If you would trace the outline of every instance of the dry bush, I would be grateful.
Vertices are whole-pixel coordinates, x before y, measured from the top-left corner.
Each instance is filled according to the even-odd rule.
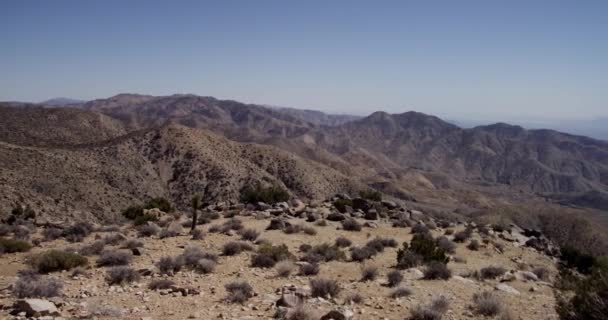
[[[124,251],[103,251],[97,260],[97,266],[122,266],[127,265],[131,262],[132,258],[132,254],[128,252]]]
[[[247,241],[254,241],[259,237],[260,233],[260,232],[254,229],[243,229],[238,233],[241,235],[241,239]]]
[[[544,281],[548,281],[550,277],[550,273],[549,269],[545,267],[539,266],[540,267],[535,267],[532,271],[538,278]]]
[[[273,267],[277,262],[292,258],[292,255],[289,251],[288,247],[284,244],[276,246],[269,244],[265,244],[258,247],[258,252],[252,259],[252,267],[269,268]]]
[[[303,275],[307,276],[310,275],[317,275],[319,272],[320,268],[318,264],[316,263],[306,263],[301,265],[300,266],[300,274]]]
[[[340,293],[341,289],[337,281],[333,280],[320,278],[310,280],[311,293],[312,297],[319,297],[326,298],[331,297],[335,297]]]
[[[158,235],[160,233],[161,229],[158,225],[153,223],[149,223],[149,224],[141,226],[139,229],[138,233],[138,237],[150,237]]]
[[[162,257],[156,264],[161,274],[166,274],[171,275],[181,270],[184,264],[183,258],[181,257]]]
[[[79,253],[86,256],[97,255],[98,255],[104,250],[105,246],[105,242],[101,240],[99,240],[87,245],[83,246],[79,249]]]
[[[478,251],[480,247],[480,243],[476,240],[474,239],[472,240],[471,240],[467,246],[468,249],[474,251]]]
[[[440,320],[448,309],[449,305],[449,302],[446,297],[440,296],[427,305],[418,305],[412,310],[412,314],[409,320]]]
[[[131,240],[127,240],[123,245],[123,248],[132,250],[138,248],[144,247],[144,243],[141,241],[134,239],[129,239]]]
[[[175,285],[175,282],[171,280],[167,279],[158,279],[156,280],[152,280],[148,285],[148,289],[153,290],[157,290],[168,289]]]
[[[451,271],[446,264],[441,262],[435,261],[431,261],[426,267],[423,272],[424,276],[422,277],[426,280],[442,279],[445,280],[449,279],[451,276]]]
[[[108,269],[106,276],[106,280],[110,285],[119,284],[124,284],[133,282],[138,281],[141,277],[139,273],[135,270],[129,267],[125,266],[119,266]]]
[[[287,224],[283,230],[284,233],[289,234],[295,234],[301,232],[303,228],[301,225],[295,224],[289,224],[288,226]]]
[[[42,233],[44,241],[52,241],[62,237],[64,231],[58,228],[51,227],[49,228],[44,229]]]
[[[502,311],[503,307],[501,302],[497,295],[490,291],[485,291],[481,293],[476,293],[473,297],[474,307],[475,313],[485,316],[496,316]]]
[[[191,231],[192,239],[193,240],[201,240],[203,239],[205,235],[203,231],[204,230],[199,229],[195,229]]]
[[[403,276],[400,271],[396,270],[393,270],[387,274],[387,285],[390,287],[395,287],[399,285],[402,281],[403,280]]]
[[[469,239],[472,233],[472,229],[468,227],[465,230],[458,232],[454,234],[454,241],[457,242],[461,243],[467,241],[465,240]]]
[[[95,303],[96,304],[88,304],[87,309],[88,313],[92,315],[97,317],[101,317],[120,318],[124,316],[125,311],[121,308],[117,306],[108,305]]]
[[[347,231],[361,231],[362,229],[362,225],[356,220],[352,218],[350,218],[341,222],[343,229]]]
[[[390,293],[390,297],[394,299],[404,297],[410,296],[412,294],[412,290],[406,287],[400,287],[395,289]]]
[[[417,223],[417,224],[413,226],[411,232],[414,234],[425,234],[430,232],[428,227],[425,224],[421,223]]]
[[[73,268],[84,266],[88,264],[87,258],[75,253],[57,250],[50,250],[45,252],[35,255],[28,259],[28,264],[39,272],[42,273],[46,273],[65,270],[69,270]]]
[[[303,232],[308,235],[316,235],[317,233],[316,229],[312,227],[308,226],[304,226],[302,229]]]
[[[253,288],[247,282],[244,281],[234,282],[224,285],[227,292],[226,301],[230,303],[243,303],[253,296]]]
[[[217,264],[214,260],[209,259],[205,258],[203,258],[199,260],[198,261],[194,267],[194,269],[198,272],[205,274],[212,273],[215,268]]]
[[[352,245],[352,241],[345,237],[341,236],[337,238],[336,237],[335,244],[336,246],[344,248],[344,247],[348,247]]]
[[[490,266],[480,269],[479,274],[480,278],[483,279],[495,279],[505,274],[507,270],[501,267],[495,266]]]
[[[106,245],[117,245],[123,242],[126,238],[127,237],[120,233],[113,233],[115,234],[111,234],[104,237],[103,240]]]
[[[12,291],[13,295],[18,298],[42,298],[55,297],[61,295],[61,291],[63,288],[63,283],[61,280],[54,278],[49,278],[34,276],[21,276],[13,286]]]
[[[376,279],[378,275],[378,268],[375,266],[366,266],[362,268],[361,273],[361,281],[363,282],[368,281],[372,281]]]
[[[170,230],[167,228],[165,228],[161,230],[158,235],[160,239],[170,238],[172,237],[176,237],[180,235],[180,233],[175,231]]]
[[[83,241],[85,237],[86,237],[93,231],[93,227],[90,223],[84,222],[79,222],[63,230],[63,235],[67,241],[72,242],[79,242]]]
[[[305,253],[309,252],[313,247],[309,244],[301,244],[299,247],[299,251]]]
[[[288,320],[315,320],[317,319],[314,314],[307,309],[303,306],[299,305],[287,311],[287,313],[283,319]]]
[[[337,246],[328,244],[329,243],[324,243],[319,245],[314,246],[306,255],[303,260],[304,260],[310,263],[321,262],[321,261],[326,262],[338,260],[345,260],[346,256],[344,252],[340,250]]]
[[[436,240],[437,244],[437,246],[443,250],[448,253],[454,253],[456,248],[456,244],[448,239],[447,237],[443,236],[441,237],[440,237]]]
[[[324,220],[320,220],[315,223],[316,226],[324,227],[328,226],[328,224],[327,220],[323,219]]]
[[[222,249],[222,254],[226,256],[231,256],[236,255],[244,251],[249,251],[253,250],[253,247],[249,244],[245,242],[238,242],[232,241],[225,244],[224,245]]]
[[[398,269],[407,269],[415,267],[421,265],[423,261],[423,257],[419,254],[409,251],[405,251],[403,254],[398,257],[397,266]]]
[[[277,273],[278,278],[279,277],[287,277],[292,273],[295,268],[295,266],[291,261],[285,260],[276,264],[275,268]]]
[[[351,258],[352,260],[357,262],[361,262],[365,260],[370,259],[378,252],[374,250],[374,249],[370,247],[365,246],[363,247],[355,247],[351,248]]]

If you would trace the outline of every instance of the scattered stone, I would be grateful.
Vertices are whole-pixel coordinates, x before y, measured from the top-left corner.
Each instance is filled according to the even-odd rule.
[[[495,289],[501,291],[506,292],[512,294],[518,295],[520,294],[519,291],[512,287],[506,284],[502,283],[495,285]]]
[[[37,299],[25,299],[23,300],[19,300],[15,303],[14,308],[17,314],[18,313],[24,312],[26,316],[31,317],[52,316],[56,316],[60,315],[60,314],[55,304],[47,300]]]

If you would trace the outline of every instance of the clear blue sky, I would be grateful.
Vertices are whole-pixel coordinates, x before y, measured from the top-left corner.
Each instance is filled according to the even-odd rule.
[[[38,101],[59,96],[88,99],[106,97],[123,92],[162,95],[176,93],[191,93],[265,104],[317,109],[333,112],[365,114],[375,110],[402,112],[410,109],[446,116],[527,116],[565,118],[608,115],[608,1],[465,1],[185,1],[122,1],[0,0],[0,100]]]

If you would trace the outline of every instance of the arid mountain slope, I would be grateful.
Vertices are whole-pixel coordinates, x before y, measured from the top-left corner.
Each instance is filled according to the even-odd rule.
[[[51,214],[77,210],[88,210],[102,218],[111,218],[126,207],[156,196],[168,196],[177,206],[187,207],[191,196],[197,193],[203,194],[206,200],[237,199],[243,187],[259,183],[267,185],[279,185],[304,198],[323,198],[344,190],[356,191],[362,189],[362,185],[332,169],[318,163],[303,159],[274,147],[234,142],[212,133],[177,125],[167,125],[160,128],[134,133],[110,141],[94,144],[55,148],[37,148],[0,142],[0,184],[7,187],[1,190],[1,212],[10,212],[10,208],[21,202]]]
[[[87,112],[79,109],[61,108],[42,108],[35,105],[26,105],[22,107],[9,107],[0,103],[0,141],[21,145],[37,146],[50,145],[70,145],[88,143],[114,138],[125,134],[124,125],[119,121],[103,114]]]

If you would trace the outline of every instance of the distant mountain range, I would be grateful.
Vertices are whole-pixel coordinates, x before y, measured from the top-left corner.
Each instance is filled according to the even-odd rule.
[[[530,130],[506,124],[497,124],[464,129],[436,117],[416,112],[397,114],[376,112],[366,117],[329,115],[316,111],[269,107],[193,95],[156,96],[121,94],[110,98],[69,104],[69,108],[44,108],[40,105],[5,103],[0,105],[0,182],[10,187],[0,191],[6,205],[25,199],[35,199],[34,203],[48,203],[46,210],[55,211],[65,206],[102,212],[105,207],[115,212],[128,205],[150,196],[167,196],[185,207],[191,193],[202,192],[210,199],[236,198],[242,188],[253,183],[280,185],[301,197],[313,199],[328,197],[338,192],[355,192],[371,187],[397,199],[431,205],[439,209],[483,208],[510,202],[546,200],[557,204],[604,208],[608,190],[608,142],[549,130]]]

